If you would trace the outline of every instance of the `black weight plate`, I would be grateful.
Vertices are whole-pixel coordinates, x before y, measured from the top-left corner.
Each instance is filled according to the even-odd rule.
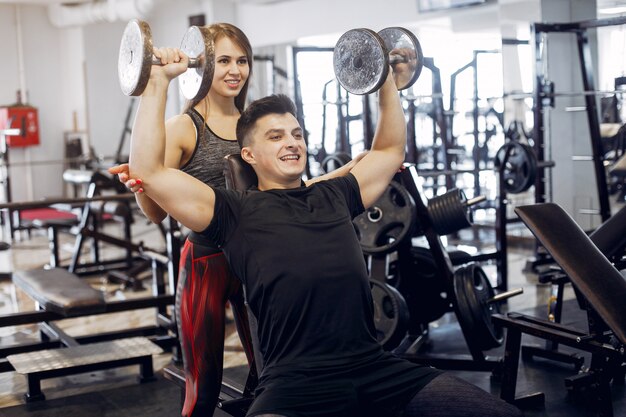
[[[531,147],[518,141],[509,141],[502,146],[496,153],[494,161],[494,166],[498,171],[502,170],[502,178],[504,182],[504,187],[507,192],[514,194],[523,192],[529,189],[535,182],[537,166],[536,157]]]
[[[402,340],[406,333],[406,328],[409,318],[409,312],[405,301],[401,294],[394,288],[384,283],[374,280],[370,280],[374,309],[374,321],[376,329],[378,342],[382,345],[385,350],[390,350],[396,347]]]
[[[353,159],[348,153],[342,152],[336,152],[328,155],[322,160],[321,165],[323,170],[327,173],[347,164]]]
[[[394,250],[397,245],[410,235],[416,220],[416,212],[415,203],[405,187],[396,182],[392,181],[383,194],[373,205],[360,215],[353,219],[353,223],[363,251],[367,254],[389,253]]]
[[[500,313],[499,302],[486,302],[496,294],[482,268],[475,264],[468,264],[455,271],[454,280],[455,297],[459,313],[458,320],[468,337],[467,344],[484,351],[500,346],[503,341],[503,332],[499,326],[495,326],[491,317],[493,314]]]
[[[432,254],[428,248],[418,247],[412,247],[410,250],[411,262],[411,273],[408,277],[402,275],[395,285],[406,301],[409,311],[411,323],[423,324],[431,322],[438,319],[450,310],[450,304],[444,279],[438,272]]]
[[[472,212],[466,204],[467,198],[462,190],[454,188],[443,194],[432,198],[428,202],[428,210],[435,232],[439,235],[447,235],[472,226]]]

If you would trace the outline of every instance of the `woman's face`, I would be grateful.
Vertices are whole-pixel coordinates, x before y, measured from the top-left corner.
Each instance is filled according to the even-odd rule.
[[[221,37],[215,43],[215,67],[212,85],[211,86],[211,92],[216,93],[224,97],[236,97],[240,92],[247,80],[249,75],[249,67],[248,58],[245,52],[235,43],[229,37]]]

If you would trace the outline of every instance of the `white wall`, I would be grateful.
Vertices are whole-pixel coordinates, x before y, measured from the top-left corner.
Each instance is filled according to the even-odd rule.
[[[20,77],[20,64],[18,58],[16,5],[0,5],[0,37],[3,41],[3,57],[0,69],[0,104],[5,105],[13,104],[15,100],[15,93],[20,87],[20,78],[24,80],[28,104],[38,108],[40,127],[40,145],[27,148],[10,148],[10,159],[13,164],[29,160],[33,161],[62,159],[64,151],[64,131],[71,129],[72,116],[68,109],[76,100],[76,94],[82,94],[82,86],[76,85],[70,80],[81,64],[64,52],[65,44],[68,40],[61,31],[50,25],[45,8],[38,6],[20,6],[20,17],[23,53],[23,77]],[[62,194],[61,174],[63,169],[58,165],[34,165],[30,168],[26,167],[12,167],[10,171],[13,202],[48,196],[58,196]],[[68,42],[70,46],[75,42]]]
[[[110,157],[115,153],[122,134],[130,98],[121,94],[117,79],[117,57],[120,39],[125,22],[93,24],[77,28],[58,29],[50,25],[45,6],[21,6],[25,80],[29,102],[40,110],[41,145],[28,149],[11,149],[11,161],[62,159],[64,133],[73,129],[73,113],[77,115],[78,129],[85,129],[97,154]],[[367,27],[378,29],[393,25],[406,26],[418,32],[428,27],[437,27],[444,31],[500,29],[498,4],[494,0],[487,5],[425,15],[418,15],[416,0],[395,0],[391,8],[389,3],[376,0],[297,0],[257,5],[227,0],[185,0],[175,1],[155,0],[155,8],[144,18],[150,22],[155,45],[178,45],[188,25],[188,16],[204,13],[208,22],[223,21],[234,23],[244,30],[257,50],[270,50],[276,44],[284,52],[287,46],[306,36],[338,35],[353,27]],[[0,37],[4,45],[3,63],[0,67],[0,104],[14,103],[20,79],[17,51],[16,6],[0,2]],[[39,166],[12,173],[14,201],[61,194],[63,189],[61,178],[62,167],[58,164],[53,166]],[[166,115],[170,116],[180,111],[182,105],[176,83],[172,84]],[[425,54],[431,56],[444,46],[426,37],[422,40]],[[528,3],[537,6],[537,0],[500,0],[501,4]],[[288,68],[287,62],[279,62],[280,67]],[[282,60],[287,57],[284,53],[278,53]],[[123,152],[127,153],[128,143],[127,139]]]

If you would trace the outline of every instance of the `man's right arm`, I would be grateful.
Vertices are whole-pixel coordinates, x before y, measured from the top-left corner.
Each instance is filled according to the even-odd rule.
[[[164,121],[167,90],[170,80],[184,71],[187,65],[188,59],[177,50],[159,51],[165,66],[152,66],[150,82],[141,96],[131,135],[131,145],[129,162],[130,178],[141,178],[143,191],[164,210],[191,230],[198,231],[204,230],[212,220],[215,201],[215,194],[209,186],[176,168],[169,168],[164,165],[165,147],[165,133],[166,129]]]

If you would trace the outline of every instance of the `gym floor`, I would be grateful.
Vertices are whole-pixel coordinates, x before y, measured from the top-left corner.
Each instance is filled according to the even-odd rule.
[[[161,369],[170,363],[172,354],[164,353],[154,357],[154,366],[158,381],[138,384],[136,366],[42,380],[42,390],[46,396],[46,401],[26,404],[22,397],[26,389],[26,377],[15,372],[0,373],[0,416],[35,416],[57,417],[72,415],[85,417],[106,416],[180,416],[180,391],[174,384],[161,378]],[[517,395],[540,391],[545,392],[545,408],[524,411],[526,416],[594,416],[593,412],[568,394],[563,379],[576,373],[572,366],[540,359],[520,363],[517,391]],[[522,312],[544,318],[547,313],[547,302],[550,295],[550,286],[538,285],[536,274],[524,272],[527,260],[533,255],[529,245],[520,245],[509,250],[509,288],[523,287],[524,293],[509,300],[506,310]],[[155,324],[155,315],[153,309],[134,311],[58,321],[57,325],[73,336]],[[45,232],[34,230],[29,235],[23,232],[7,251],[0,252],[0,272],[44,267],[49,257],[48,241]],[[461,331],[452,314],[448,314],[431,324],[430,339],[432,352],[440,353],[464,354],[468,353]],[[245,358],[232,323],[226,328],[225,373],[234,378],[245,377]],[[34,309],[34,303],[8,281],[0,282],[0,315]],[[134,291],[108,281],[103,277],[88,278],[91,284],[105,292],[107,299],[128,299],[148,294],[150,290],[148,282],[144,291]],[[165,243],[158,229],[137,215],[133,227],[133,240],[149,242],[154,248],[165,247]],[[30,340],[36,340],[37,330],[35,325],[0,328],[0,345]],[[585,318],[573,300],[573,292],[566,286],[563,323],[577,327],[585,328]],[[484,389],[498,395],[500,386],[487,372],[450,371]],[[613,390],[613,403],[615,416],[626,416],[626,390],[624,385],[614,385]],[[73,237],[61,234],[62,260],[67,263],[71,256]],[[119,250],[102,244],[102,258],[121,256]],[[481,229],[478,234],[483,241],[493,241],[493,231]],[[122,232],[117,224],[106,225],[107,232],[121,237]],[[544,342],[525,335],[522,340],[523,344],[543,345]],[[503,347],[487,352],[488,356],[499,357],[503,353]],[[490,276],[494,276],[496,267],[486,264],[485,269]],[[494,250],[490,245],[478,248],[483,251]],[[84,255],[89,257],[87,244]],[[214,415],[224,415],[217,411]]]

